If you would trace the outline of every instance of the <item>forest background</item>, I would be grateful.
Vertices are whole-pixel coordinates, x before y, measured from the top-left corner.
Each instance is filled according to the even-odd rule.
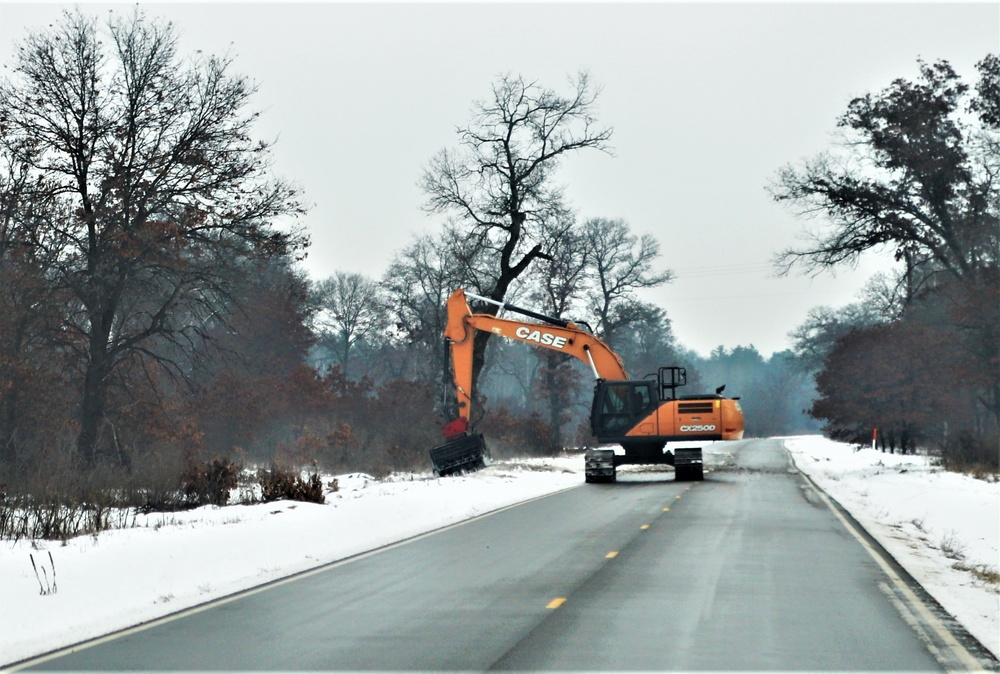
[[[764,357],[752,345],[713,349],[706,357],[675,340],[666,308],[639,299],[638,291],[671,282],[655,236],[635,233],[624,219],[578,219],[557,183],[559,165],[582,153],[608,151],[613,131],[597,114],[600,86],[580,72],[563,92],[515,73],[498,77],[450,142],[414,176],[441,226],[398,249],[381,279],[344,271],[313,281],[299,267],[310,242],[295,222],[308,212],[295,185],[270,173],[271,144],[255,138],[254,84],[225,57],[179,53],[176,27],[137,11],[99,20],[78,10],[49,28],[25,36],[0,87],[0,483],[7,504],[70,501],[151,509],[187,507],[218,499],[244,466],[267,466],[270,477],[295,468],[374,474],[428,469],[427,449],[439,443],[450,406],[443,301],[456,287],[588,325],[622,357],[632,376],[642,377],[667,364],[687,367],[690,395],[726,385],[726,394],[740,396],[750,437],[822,431],[836,439],[868,443],[875,427],[885,450],[935,452],[947,468],[996,475],[1000,458],[1000,173],[1000,56],[985,53],[973,82],[964,82],[947,62],[921,63],[919,79],[897,79],[851,102],[836,123],[837,142],[815,157],[776,170],[768,189],[775,200],[818,223],[801,247],[789,247],[773,260],[779,273],[837,268],[874,249],[892,251],[898,266],[872,278],[855,304],[813,308],[792,335],[793,348]],[[495,456],[549,454],[589,445],[590,376],[583,365],[481,333],[476,335],[476,419]],[[496,305],[474,303],[473,311],[495,313]],[[6,506],[0,526],[16,528]]]

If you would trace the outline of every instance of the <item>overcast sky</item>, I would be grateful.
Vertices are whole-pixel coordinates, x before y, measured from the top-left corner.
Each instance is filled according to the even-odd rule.
[[[473,101],[485,99],[500,73],[518,74],[568,94],[568,77],[584,69],[601,88],[598,120],[613,127],[614,157],[594,151],[567,156],[556,174],[580,220],[592,217],[624,218],[636,233],[654,234],[662,246],[661,266],[677,273],[676,281],[642,297],[666,308],[680,343],[705,355],[716,346],[754,345],[766,356],[790,346],[787,335],[815,305],[841,306],[851,301],[870,274],[891,264],[886,256],[871,255],[859,268],[813,278],[798,274],[774,279],[770,260],[776,251],[794,244],[806,224],[772,200],[764,189],[783,165],[794,164],[831,146],[836,120],[852,97],[884,89],[895,77],[916,78],[919,60],[948,60],[971,85],[976,61],[1000,50],[1000,3],[834,4],[592,3],[190,3],[139,3],[149,15],[171,19],[182,31],[181,50],[235,54],[235,69],[259,83],[260,137],[275,139],[275,171],[301,185],[312,208],[304,222],[313,240],[305,270],[317,280],[340,270],[380,277],[393,255],[419,233],[436,231],[443,219],[425,214],[417,180],[428,161],[439,149],[456,146],[455,127],[468,122]],[[12,3],[0,0],[0,58],[9,65],[15,40],[56,20],[67,3]],[[82,3],[85,12],[97,14],[130,8],[130,4]]]

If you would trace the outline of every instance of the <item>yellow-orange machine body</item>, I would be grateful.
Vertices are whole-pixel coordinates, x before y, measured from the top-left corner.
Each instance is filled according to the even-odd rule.
[[[467,449],[474,454],[476,445],[482,445],[481,436],[469,436],[467,431],[472,407],[473,336],[476,330],[488,331],[511,340],[568,354],[588,364],[596,379],[591,415],[592,433],[602,443],[622,445],[624,455],[608,450],[591,450],[586,458],[588,481],[615,479],[615,467],[622,464],[663,463],[674,465],[678,479],[701,479],[703,475],[701,447],[676,448],[672,453],[663,451],[667,442],[698,442],[742,439],[744,430],[743,416],[738,399],[721,397],[721,388],[715,394],[677,397],[677,388],[686,384],[686,370],[678,367],[661,367],[655,378],[630,379],[620,358],[606,343],[574,323],[550,317],[475,295],[470,296],[537,319],[538,323],[506,319],[487,314],[473,314],[469,308],[465,292],[459,288],[447,301],[447,324],[444,334],[450,346],[458,418],[446,427],[446,435],[451,443],[431,451],[436,472],[442,472],[434,453],[443,454],[449,446],[460,454]]]

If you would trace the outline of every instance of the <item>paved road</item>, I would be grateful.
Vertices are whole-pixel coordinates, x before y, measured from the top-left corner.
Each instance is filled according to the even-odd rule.
[[[700,483],[674,483],[671,472],[639,472],[622,476],[615,485],[586,485],[540,499],[200,611],[39,663],[40,669],[101,670],[649,670],[942,670],[940,638],[917,618],[882,567],[792,467],[778,440],[732,443],[733,455]]]

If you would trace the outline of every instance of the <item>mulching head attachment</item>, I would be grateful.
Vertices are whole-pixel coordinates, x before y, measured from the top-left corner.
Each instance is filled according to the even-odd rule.
[[[436,447],[430,450],[433,471],[436,476],[445,476],[459,473],[476,471],[485,467],[489,456],[482,434],[471,434]]]

